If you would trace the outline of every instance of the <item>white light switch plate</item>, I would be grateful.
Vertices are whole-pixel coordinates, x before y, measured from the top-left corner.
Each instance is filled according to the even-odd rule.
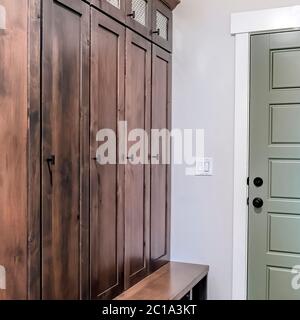
[[[6,11],[5,6],[4,8],[1,4],[0,6],[0,30],[2,30],[6,29]]]
[[[197,160],[196,165],[195,172],[195,176],[212,176],[213,174],[213,158],[203,158],[205,159],[201,159]]]

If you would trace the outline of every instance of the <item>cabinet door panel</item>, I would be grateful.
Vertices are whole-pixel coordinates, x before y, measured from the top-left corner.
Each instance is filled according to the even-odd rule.
[[[121,22],[125,23],[126,19],[126,8],[125,10],[126,5],[125,0],[90,0],[91,4],[95,7],[100,9],[107,14],[115,18]]]
[[[129,27],[133,29],[147,38],[150,39],[152,38],[152,0],[126,0],[126,23]]]
[[[119,294],[124,288],[123,264],[124,258],[124,216],[123,196],[124,166],[109,164],[99,164],[96,160],[91,160],[90,170],[91,196],[91,270],[92,298],[110,299]],[[105,15],[93,10],[92,15],[92,42],[91,53],[92,57],[91,74],[91,156],[96,157],[97,148],[101,143],[96,141],[97,132],[102,129],[110,129],[117,133],[118,120],[123,120],[124,114],[124,80],[125,70],[124,66],[125,58],[125,28],[121,25]],[[116,146],[116,154],[118,149]]]
[[[147,275],[149,260],[149,172],[149,167],[142,164],[135,164],[127,163],[125,170],[125,241],[126,245],[125,254],[126,261],[125,263],[126,285],[127,287],[132,285]],[[149,132],[150,122],[151,58],[151,45],[148,41],[127,29],[126,38],[126,54],[127,58],[126,65],[126,97],[125,112],[129,132],[133,129],[143,129]],[[130,149],[134,142],[128,142],[128,149]]]
[[[170,159],[170,146],[167,139],[161,139],[159,147],[159,159],[151,167],[151,269],[156,269],[160,267],[169,260],[170,250],[170,166],[164,163],[163,160],[167,155]],[[152,120],[151,129],[171,129],[171,55],[153,44],[152,65]],[[157,160],[157,149],[152,146],[151,158],[153,164],[153,159]]]
[[[155,43],[170,52],[172,51],[172,38],[173,18],[171,9],[160,0],[153,0],[152,21],[152,31],[153,36],[152,38]]]
[[[84,151],[81,133],[81,128],[84,124],[81,114],[85,114],[89,103],[84,104],[88,90],[86,86],[88,81],[83,68],[87,57],[88,15],[88,6],[81,1],[59,0],[61,1],[45,0],[43,4],[43,46],[42,67],[43,71],[42,88],[42,210],[42,295],[43,299],[80,299],[80,274],[84,273],[80,266],[80,253],[81,237],[80,222],[83,223],[86,213],[83,209],[84,200],[81,196],[81,190],[84,182],[82,169],[84,164],[82,155]]]

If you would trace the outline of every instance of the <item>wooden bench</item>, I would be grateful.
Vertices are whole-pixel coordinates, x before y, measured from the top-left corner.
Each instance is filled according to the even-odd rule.
[[[117,297],[115,300],[206,300],[207,296],[207,277],[209,269],[209,266],[191,264],[174,262],[169,262],[169,263],[129,289]]]

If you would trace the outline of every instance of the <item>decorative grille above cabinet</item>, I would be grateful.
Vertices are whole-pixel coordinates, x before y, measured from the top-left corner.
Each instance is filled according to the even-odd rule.
[[[132,0],[132,12],[134,12],[134,20],[138,22],[144,26],[146,26],[147,22],[148,6],[148,1],[144,0]]]

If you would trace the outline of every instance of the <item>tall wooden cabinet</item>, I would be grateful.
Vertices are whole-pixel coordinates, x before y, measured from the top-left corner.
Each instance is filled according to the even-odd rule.
[[[27,133],[24,125],[23,140],[16,139],[16,146],[25,152],[22,166],[14,166],[9,144],[3,144],[14,172],[8,168],[10,185],[0,184],[0,194],[9,210],[12,205],[7,195],[14,183],[18,184],[14,174],[19,176],[23,187],[20,199],[15,198],[14,203],[19,203],[28,210],[19,210],[21,217],[14,216],[16,210],[11,212],[9,217],[0,212],[1,241],[7,250],[0,250],[0,265],[5,267],[7,275],[7,291],[0,291],[0,299],[112,299],[169,261],[170,247],[170,166],[162,163],[162,153],[152,149],[151,129],[171,129],[172,11],[179,0],[29,0],[29,5],[23,8],[29,17],[27,50],[29,55],[28,84],[21,78],[23,87],[30,86],[27,97],[22,95],[22,101],[29,101],[28,106],[23,103],[23,113],[14,108],[11,112],[19,116],[17,123],[29,124]],[[116,164],[99,164],[97,149],[107,140],[99,132],[102,128],[116,133],[115,146]],[[140,140],[135,129],[141,129],[148,134],[146,146],[142,153],[149,164],[135,163],[142,155],[134,147]],[[128,141],[124,148],[119,122],[124,122]],[[0,141],[4,141],[4,134],[13,130],[9,121],[2,124],[8,129],[0,134]],[[13,233],[16,219],[22,224],[18,226],[19,233]],[[26,65],[26,59],[15,58],[18,66],[22,63]],[[160,150],[171,147],[165,141],[160,145]],[[0,103],[9,104],[0,91]],[[12,0],[14,8],[19,0]],[[7,24],[18,24],[17,19]],[[27,175],[27,184],[22,183]],[[23,48],[27,38],[23,38]],[[0,169],[4,167],[0,160]]]

